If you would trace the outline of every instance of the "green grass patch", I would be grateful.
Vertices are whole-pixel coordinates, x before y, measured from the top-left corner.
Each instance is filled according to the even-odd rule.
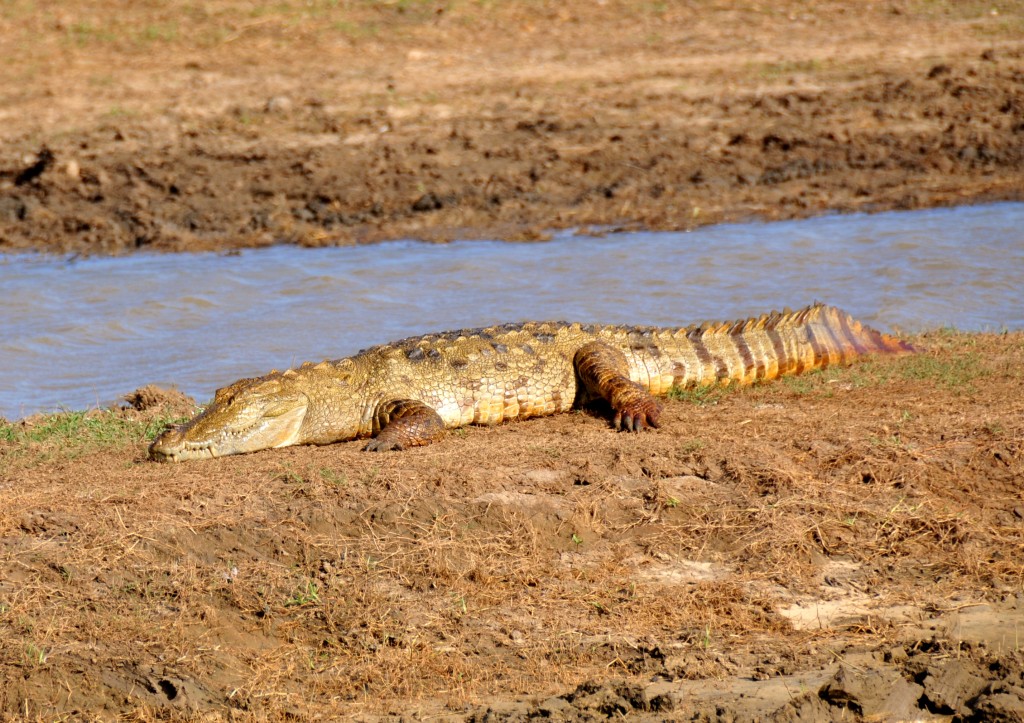
[[[727,387],[715,384],[710,385],[691,387],[673,387],[669,390],[667,395],[669,399],[687,402],[697,406],[705,406],[717,404],[724,397],[735,392],[739,387],[735,384],[731,384]]]
[[[692,438],[684,442],[680,448],[680,453],[685,455],[694,453],[700,450],[704,447],[704,441],[698,438]]]
[[[952,391],[969,392],[977,391],[973,383],[991,373],[983,367],[981,357],[978,353],[973,352],[946,358],[940,358],[923,355],[910,356],[898,367],[897,372],[903,379],[932,381]]]
[[[354,22],[346,20],[336,20],[330,24],[332,30],[352,39],[376,38],[380,33],[380,29],[378,24],[371,22]]]
[[[320,475],[324,482],[335,487],[347,487],[349,484],[348,475],[344,472],[336,471],[326,467],[322,467],[319,471]]]
[[[939,356],[921,353],[894,359],[879,357],[861,359],[851,365],[816,370],[800,375],[782,377],[778,381],[789,390],[800,395],[819,393],[831,393],[831,382],[841,382],[846,388],[858,388],[878,386],[894,381],[929,381],[950,391],[969,393],[976,391],[975,382],[991,374],[991,370],[985,367],[981,353],[970,351],[962,352],[950,351]]]
[[[31,16],[38,11],[33,0],[0,0],[0,19],[9,20],[20,20]]]
[[[117,35],[108,28],[98,27],[88,22],[76,22],[69,25],[66,30],[66,36],[67,40],[79,47],[96,43],[109,43],[117,40]]]
[[[874,359],[862,359],[851,365],[830,367],[825,369],[815,369],[805,373],[780,377],[777,381],[781,386],[798,395],[817,394],[831,397],[834,393],[834,385],[839,382],[846,388],[859,388],[878,385],[887,377],[879,374]]]
[[[896,359],[881,357],[860,358],[854,364],[817,369],[798,375],[786,375],[773,380],[760,380],[751,385],[743,386],[734,383],[724,387],[716,384],[693,387],[674,387],[668,391],[668,398],[700,406],[715,405],[726,396],[738,393],[758,395],[779,388],[799,396],[814,395],[831,397],[837,389],[855,389],[880,386],[892,382],[927,381],[954,392],[975,393],[977,381],[991,374],[991,370],[984,366],[982,353],[952,348],[961,338],[958,332],[949,332],[947,352],[937,356],[924,353],[909,355]]]
[[[160,416],[147,421],[132,420],[117,412],[105,411],[80,412],[76,411],[42,415],[25,422],[11,423],[0,420],[0,441],[23,447],[42,445],[62,447],[72,453],[147,441],[170,424],[184,422],[188,417]]]
[[[178,26],[174,23],[151,23],[143,27],[137,34],[137,38],[144,43],[155,42],[171,42],[176,41],[179,37]]]
[[[318,583],[311,580],[307,580],[304,585],[300,585],[288,599],[284,603],[285,607],[301,607],[318,604],[321,600],[320,595],[320,589]]]
[[[796,394],[801,395],[806,395],[819,390],[825,381],[823,370],[814,370],[804,374],[792,376],[784,376],[779,379],[783,387]]]
[[[110,120],[125,119],[136,117],[139,115],[136,111],[125,108],[119,105],[114,105],[103,113],[103,117]]]

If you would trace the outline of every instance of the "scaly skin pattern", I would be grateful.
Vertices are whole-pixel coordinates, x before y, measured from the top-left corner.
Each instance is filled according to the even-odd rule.
[[[563,412],[595,398],[603,398],[613,410],[615,428],[632,431],[657,426],[663,404],[657,399],[672,388],[751,383],[845,363],[865,354],[913,352],[910,344],[862,325],[834,307],[817,304],[798,311],[776,312],[737,322],[709,323],[683,328],[584,325],[561,322],[532,322],[433,334],[374,347],[351,357],[241,380],[218,391],[210,406],[186,424],[166,430],[150,446],[150,457],[163,462],[215,457],[297,444],[321,444],[370,437],[366,450],[402,449],[432,443],[447,429],[472,424],[488,425]]]

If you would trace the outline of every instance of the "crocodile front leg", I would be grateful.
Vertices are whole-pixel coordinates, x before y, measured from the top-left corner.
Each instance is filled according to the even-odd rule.
[[[376,434],[365,447],[364,451],[381,451],[406,449],[410,447],[428,445],[441,437],[445,430],[444,422],[434,409],[417,400],[391,400],[378,405],[373,421],[373,428]]]
[[[614,410],[613,427],[623,431],[639,431],[647,427],[658,427],[658,419],[662,410],[662,404],[640,385],[630,380],[628,362],[622,352],[601,342],[591,342],[580,348],[575,354],[574,363],[578,375],[590,396],[604,398]]]

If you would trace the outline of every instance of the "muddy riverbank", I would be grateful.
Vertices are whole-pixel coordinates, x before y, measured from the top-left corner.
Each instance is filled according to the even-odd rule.
[[[112,11],[82,2],[36,13],[27,2],[6,4],[0,44],[6,59],[0,100],[0,249],[106,254],[140,249],[222,249],[284,242],[311,245],[360,243],[383,239],[544,238],[549,229],[590,225],[674,229],[748,217],[787,218],[832,211],[910,208],[1020,198],[1024,148],[1024,52],[1020,3],[847,2],[770,4],[738,10],[719,2],[622,3],[294,3],[269,9],[223,0],[181,14],[150,8]]]

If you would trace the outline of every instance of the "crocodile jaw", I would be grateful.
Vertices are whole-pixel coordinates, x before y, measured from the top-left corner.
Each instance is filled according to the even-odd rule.
[[[174,462],[205,459],[287,446],[299,443],[301,428],[308,409],[308,401],[303,397],[295,400],[283,411],[280,404],[270,408],[270,414],[260,414],[253,419],[224,420],[224,411],[215,405],[186,424],[168,429],[157,437],[149,447],[149,456],[153,461]]]

